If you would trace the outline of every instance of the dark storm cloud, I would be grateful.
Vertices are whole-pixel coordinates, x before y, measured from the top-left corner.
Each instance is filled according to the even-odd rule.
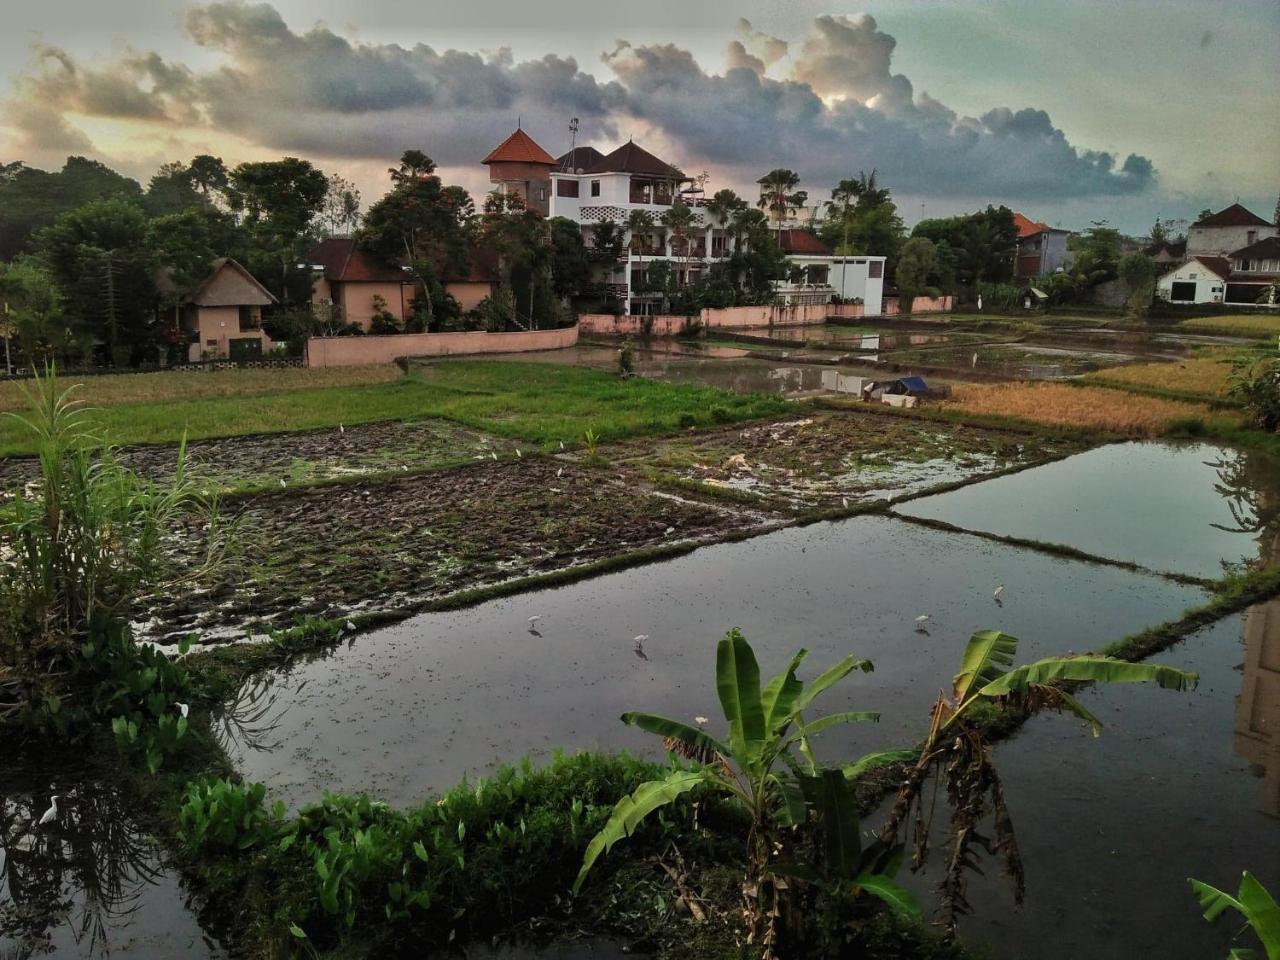
[[[622,120],[649,123],[674,147],[673,163],[714,163],[747,179],[772,166],[790,165],[811,183],[823,183],[876,166],[895,189],[924,194],[985,194],[1046,199],[1139,192],[1155,180],[1150,160],[1076,148],[1043,110],[995,108],[977,118],[963,117],[891,70],[895,41],[869,17],[818,17],[808,38],[791,45],[740,20],[723,73],[709,72],[687,51],[673,44],[634,46],[623,41],[602,59],[614,79],[600,80],[555,54],[517,62],[507,50],[487,55],[427,46],[353,42],[323,26],[294,32],[268,3],[217,2],[192,10],[185,24],[192,39],[222,57],[222,65],[199,73],[150,53],[130,52],[104,65],[81,65],[61,50],[44,46],[19,82],[8,120],[29,143],[71,145],[79,135],[65,114],[124,118],[231,132],[267,148],[324,156],[389,159],[411,146],[421,147],[443,164],[473,164],[507,133],[518,114],[535,134],[561,129],[569,115],[581,118],[583,141],[609,147]]]

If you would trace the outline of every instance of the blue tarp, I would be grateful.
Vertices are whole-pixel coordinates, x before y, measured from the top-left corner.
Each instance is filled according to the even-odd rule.
[[[910,393],[925,393],[928,389],[926,382],[922,377],[916,376],[911,376],[898,379],[898,383]]]

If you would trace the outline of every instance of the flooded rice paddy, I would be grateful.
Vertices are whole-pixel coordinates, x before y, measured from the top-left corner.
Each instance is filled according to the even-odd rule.
[[[1024,863],[1027,889],[1024,905],[1015,907],[1008,879],[994,862],[985,861],[986,876],[970,875],[967,895],[976,912],[961,923],[961,936],[996,960],[1078,960],[1124,960],[1139,956],[1195,959],[1225,956],[1240,925],[1232,915],[1212,926],[1204,921],[1186,878],[1195,877],[1234,894],[1242,869],[1252,871],[1271,891],[1280,887],[1280,701],[1280,601],[1271,601],[1198,632],[1155,659],[1200,673],[1197,689],[1183,694],[1146,685],[1105,685],[1080,694],[1084,705],[1105,723],[1098,740],[1075,718],[1050,714],[1034,718],[1012,739],[995,750]],[[930,864],[916,877],[904,870],[901,877],[926,902],[935,902],[934,889],[945,852],[936,847]],[[942,840],[942,815],[937,816],[935,840]],[[1248,933],[1233,945],[1250,946]]]
[[[617,722],[625,709],[645,709],[681,717],[717,714],[713,676],[714,646],[728,627],[739,626],[756,647],[764,669],[780,670],[794,649],[808,647],[812,674],[849,653],[870,658],[877,669],[841,685],[824,704],[829,709],[881,710],[881,723],[830,731],[822,736],[818,753],[833,761],[909,744],[923,734],[931,701],[952,676],[966,641],[973,631],[996,626],[1022,638],[1028,659],[1098,646],[1203,601],[1203,591],[1150,576],[1046,556],[961,534],[941,533],[883,517],[862,517],[777,532],[738,543],[714,545],[679,559],[455,611],[427,614],[359,638],[329,655],[274,674],[276,728],[255,749],[233,742],[231,751],[245,778],[264,781],[272,794],[297,806],[327,791],[361,791],[401,806],[420,802],[434,792],[526,754],[545,757],[554,749],[628,749],[654,752],[654,739]],[[927,634],[914,629],[918,613],[931,616]],[[992,589],[1005,583],[1004,605],[993,602]],[[540,616],[536,634],[528,631],[529,616]],[[639,652],[632,638],[648,635]]]
[[[1151,569],[1215,579],[1259,557],[1258,538],[1274,528],[1280,513],[1280,462],[1254,451],[1235,451],[1213,444],[1144,442],[1108,445],[1067,459],[941,495],[919,499],[896,508],[905,515],[941,520],[968,529],[1071,546],[1098,556],[1137,563]]]

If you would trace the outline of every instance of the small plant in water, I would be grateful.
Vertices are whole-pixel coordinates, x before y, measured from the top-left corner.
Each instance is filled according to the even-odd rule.
[[[972,911],[966,899],[965,871],[976,868],[977,848],[1001,855],[1014,884],[1016,902],[1021,903],[1025,892],[1022,864],[1001,780],[994,765],[989,729],[982,720],[998,717],[994,707],[1025,717],[1046,711],[1067,712],[1086,721],[1097,736],[1102,723],[1061,685],[1082,682],[1156,682],[1162,687],[1181,691],[1195,687],[1198,675],[1166,666],[1130,662],[1095,656],[1052,658],[1013,668],[1018,639],[996,630],[977,631],[970,639],[950,697],[942,693],[933,708],[931,727],[916,761],[902,783],[893,808],[879,838],[892,846],[914,810],[913,869],[921,867],[928,851],[930,824],[923,793],[930,774],[944,779],[951,814],[947,861],[940,887],[944,921],[953,936],[959,916]],[[989,809],[993,817],[993,838],[988,838],[978,831]]]
[[[621,376],[626,377],[632,375],[634,366],[634,355],[632,342],[628,339],[623,342],[618,353],[618,360],[619,372]]]
[[[1237,895],[1233,897],[1221,890],[1201,881],[1189,878],[1189,882],[1197,896],[1205,919],[1212,924],[1225,910],[1232,909],[1241,915],[1262,944],[1268,960],[1280,960],[1280,907],[1272,896],[1250,872],[1244,870]],[[1245,948],[1234,948],[1229,953],[1228,960],[1244,960],[1256,956],[1256,951]]]
[[[735,628],[718,644],[716,669],[717,690],[728,728],[727,744],[698,727],[648,713],[626,712],[622,721],[663,737],[665,747],[693,762],[691,766],[678,766],[660,780],[647,781],[617,803],[607,824],[588,844],[573,890],[577,894],[596,860],[616,843],[633,834],[649,815],[693,790],[716,795],[741,809],[748,819],[746,872],[742,885],[744,915],[750,942],[760,945],[766,957],[774,954],[778,918],[787,910],[789,889],[783,875],[843,884],[847,893],[866,893],[909,915],[919,914],[909,895],[891,879],[892,852],[878,845],[862,852],[848,786],[841,771],[819,771],[808,738],[835,724],[878,720],[878,713],[846,711],[807,721],[803,717],[817,696],[855,670],[871,671],[871,662],[848,656],[806,685],[795,674],[808,652],[799,650],[785,670],[761,688],[759,667],[747,639]],[[784,829],[805,823],[811,810],[826,821],[826,872],[800,868],[783,858],[789,843]]]
[[[584,437],[586,451],[588,458],[594,458],[597,456],[599,436],[595,431],[590,428],[586,430]]]

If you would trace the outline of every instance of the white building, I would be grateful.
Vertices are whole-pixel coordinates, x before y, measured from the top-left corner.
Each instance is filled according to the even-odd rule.
[[[1267,221],[1236,202],[1224,209],[1203,218],[1189,227],[1187,239],[1186,255],[1226,256],[1265,239],[1280,235],[1280,227]]]
[[[708,212],[701,190],[692,189],[694,179],[630,141],[606,155],[590,146],[578,147],[558,158],[550,172],[549,216],[569,218],[580,225],[588,249],[592,249],[598,226],[608,221],[622,231],[623,249],[616,262],[598,266],[598,278],[608,296],[625,304],[627,314],[652,314],[661,310],[661,294],[643,292],[646,272],[654,261],[670,262],[680,284],[695,282],[715,263],[733,255],[735,242],[726,224]],[[792,229],[779,230],[780,246],[805,273],[799,281],[778,283],[778,294],[788,303],[862,300],[868,316],[881,313],[884,257],[836,257],[809,232]],[[679,200],[691,206],[693,225],[684,241],[662,226],[661,217]],[[636,238],[626,224],[636,210],[649,212],[655,226]]]
[[[1223,303],[1226,281],[1230,273],[1230,261],[1223,257],[1195,256],[1157,279],[1155,293],[1156,297],[1167,302],[1181,304]]]

